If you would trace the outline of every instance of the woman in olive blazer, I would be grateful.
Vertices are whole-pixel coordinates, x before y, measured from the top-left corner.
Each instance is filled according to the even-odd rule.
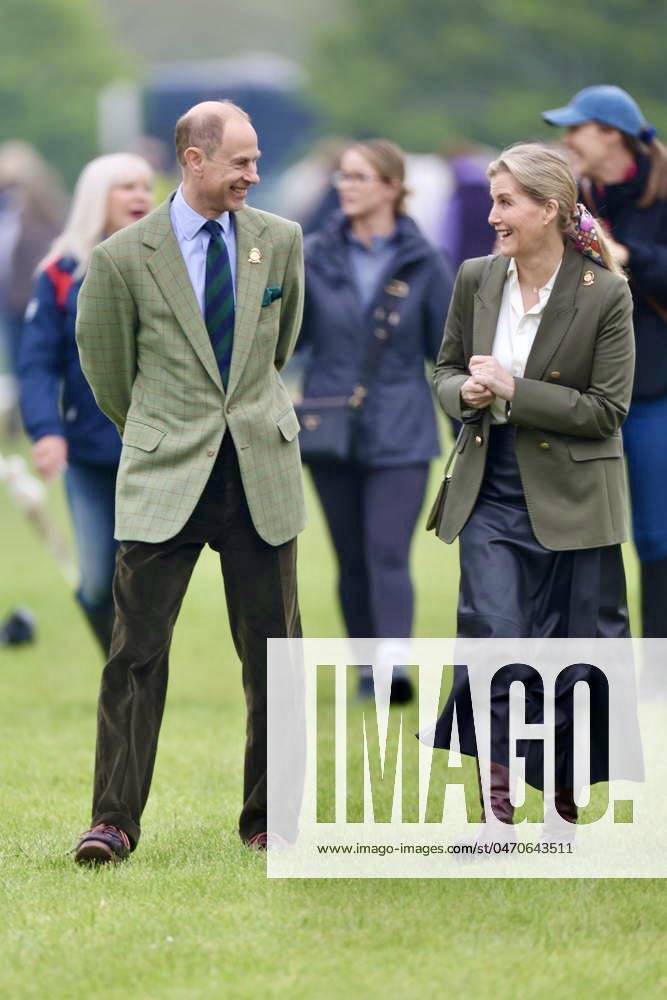
[[[629,634],[620,543],[627,538],[625,485],[620,428],[628,410],[633,382],[634,350],[631,295],[593,219],[576,201],[576,182],[562,154],[532,143],[509,148],[489,168],[493,206],[488,220],[497,232],[498,256],[464,262],[458,276],[434,377],[439,399],[446,413],[464,422],[447,497],[436,526],[438,537],[449,543],[459,537],[461,574],[456,633],[462,637],[623,637]],[[506,746],[492,746],[491,801],[496,819],[511,823]],[[556,810],[573,825],[578,817],[572,790],[571,760],[557,761]],[[467,678],[462,667],[455,676],[453,692],[437,725],[435,746],[449,746],[454,705]],[[600,733],[593,733],[590,781],[606,780],[603,721],[599,720]],[[462,752],[477,755],[473,719],[460,719],[460,699],[457,708]],[[526,760],[526,781],[541,787],[541,767]]]
[[[633,380],[632,300],[626,280],[581,255],[569,242],[522,378],[515,378],[508,423],[516,427],[516,455],[533,532],[544,547],[557,551],[605,546],[625,541],[628,536],[623,447],[620,429],[628,410]],[[444,339],[433,376],[440,402],[447,415],[467,421],[459,442],[456,468],[437,535],[448,543],[456,538],[473,511],[484,473],[491,421],[490,408],[474,411],[461,399],[461,387],[469,377],[470,357],[490,355],[510,259],[501,255],[465,261],[458,276]]]

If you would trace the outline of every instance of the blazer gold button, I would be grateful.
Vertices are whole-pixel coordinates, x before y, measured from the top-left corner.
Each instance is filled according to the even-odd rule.
[[[547,442],[543,441],[539,443],[539,447],[544,450],[549,450],[551,445]]]
[[[215,454],[215,450],[210,448],[207,451],[207,457],[213,457]]]
[[[476,447],[481,447],[483,443],[483,439],[481,435],[476,435],[474,439],[474,443]]]
[[[559,371],[555,370],[550,373],[550,377],[554,379],[559,379],[561,374]]]

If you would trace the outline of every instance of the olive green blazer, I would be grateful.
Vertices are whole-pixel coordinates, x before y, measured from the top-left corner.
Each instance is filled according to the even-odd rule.
[[[278,372],[290,357],[300,327],[303,303],[303,252],[299,225],[248,207],[235,214],[237,253],[235,331],[228,389],[224,390],[210,340],[171,222],[168,200],[146,218],[115,234],[95,249],[78,299],[77,338],[82,367],[99,405],[116,425],[123,440],[116,494],[116,538],[157,543],[175,535],[186,523],[205,487],[226,430],[232,433],[246,497],[256,532],[270,544],[278,545],[294,537],[305,525],[305,512],[296,414]]]
[[[509,420],[517,426],[517,458],[532,528],[539,543],[552,550],[589,548],[623,542],[627,537],[627,504],[621,426],[629,408],[634,372],[634,342],[631,295],[626,280],[585,258],[569,243],[528,359],[524,377],[516,379]],[[465,261],[459,271],[434,376],[438,397],[445,412],[458,419],[480,416],[479,423],[467,423],[461,437],[443,515],[435,530],[441,539],[451,543],[462,529],[474,508],[484,473],[491,411],[462,411],[461,387],[469,375],[468,363],[472,354],[491,355],[509,259],[498,256]]]

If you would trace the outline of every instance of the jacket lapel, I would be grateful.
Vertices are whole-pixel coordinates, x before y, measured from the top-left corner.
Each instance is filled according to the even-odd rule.
[[[236,300],[233,348],[227,394],[231,394],[241,375],[248,358],[255,336],[262,306],[263,293],[268,283],[268,277],[271,260],[272,245],[259,235],[267,228],[264,221],[247,210],[243,209],[235,214],[236,252],[237,256],[236,273]]]
[[[222,392],[222,382],[208,332],[175,235],[171,225],[168,199],[149,219],[144,236],[144,243],[155,251],[148,259],[147,265],[157,284],[205,369]]]
[[[498,255],[493,260],[486,276],[482,281],[474,299],[472,354],[481,355],[491,355],[493,345],[503,293],[503,288],[510,259]]]
[[[568,240],[561,267],[548,302],[545,308],[525,369],[525,378],[541,379],[550,361],[568,330],[577,311],[574,303],[576,294],[580,286],[582,273],[585,261]]]

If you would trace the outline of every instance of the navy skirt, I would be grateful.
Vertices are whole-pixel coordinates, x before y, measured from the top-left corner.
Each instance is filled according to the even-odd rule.
[[[485,474],[474,510],[459,536],[461,573],[457,620],[457,638],[552,638],[585,637],[630,638],[624,571],[620,545],[581,550],[551,551],[538,543],[531,526],[515,451],[516,427],[509,425],[491,425]],[[596,696],[596,677],[585,664],[573,667],[556,695],[556,726],[565,729],[570,725],[573,687],[581,679],[591,684],[591,783],[608,779],[608,714],[603,690]],[[436,726],[433,746],[449,748],[455,707],[461,753],[477,756],[474,722],[468,691],[467,667],[455,667],[452,691]],[[498,731],[508,732],[503,722],[510,711],[506,685],[491,691],[491,712]],[[524,668],[517,665],[514,679],[526,682],[527,722],[541,722],[538,697],[531,711],[530,679]],[[536,787],[543,787],[541,759],[526,758],[526,781]],[[557,785],[572,786],[571,761],[566,754],[557,764]],[[491,755],[495,762],[507,765],[509,748],[505,740],[492,742]]]

